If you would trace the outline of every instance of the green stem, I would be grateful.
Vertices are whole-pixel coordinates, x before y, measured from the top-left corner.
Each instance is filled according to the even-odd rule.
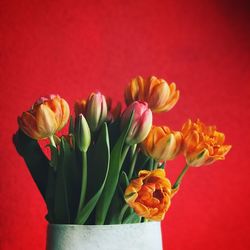
[[[86,195],[87,183],[87,153],[83,151],[82,154],[82,177],[81,190],[80,199],[77,215],[78,218],[80,212],[83,207]]]
[[[128,152],[130,146],[127,144],[125,144],[122,152],[121,159],[121,163],[122,165],[124,161]]]
[[[138,153],[139,152],[135,151],[133,157],[132,156],[132,161],[130,167],[128,177],[129,180],[132,178],[135,167],[136,160],[137,160]]]
[[[153,170],[157,169],[159,165],[157,161],[155,161],[153,165]]]
[[[55,147],[56,149],[56,144],[53,136],[52,134],[49,138],[51,145]]]
[[[189,166],[187,163],[178,177],[175,183],[172,188],[174,189],[178,187],[180,184],[185,174],[189,168]]]
[[[124,204],[124,206],[122,208],[118,218],[118,223],[121,224],[122,224],[122,220],[129,206],[128,204]]]
[[[135,145],[131,146],[131,159],[132,159],[136,151],[137,145],[138,144],[133,144]]]
[[[54,149],[50,148],[51,157],[50,161],[50,165],[53,169],[55,172],[57,168],[57,162],[58,158],[57,160],[58,155],[57,148],[53,135],[52,134],[49,138],[51,146],[57,150],[52,150]]]
[[[163,162],[159,165],[159,168],[164,169],[166,162],[165,161]]]
[[[149,171],[153,170],[154,166],[154,161],[151,157],[150,159],[149,166],[149,170],[148,168]]]

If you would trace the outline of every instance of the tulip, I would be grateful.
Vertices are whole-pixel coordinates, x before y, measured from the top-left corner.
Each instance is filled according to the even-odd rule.
[[[204,165],[208,165],[218,160],[224,160],[226,155],[229,151],[231,149],[231,145],[223,145],[225,138],[224,134],[220,132],[216,131],[216,126],[207,126],[198,119],[196,122],[192,122],[190,119],[183,125],[182,129],[183,139],[184,137],[183,151],[186,158],[187,164],[191,166],[198,167]]]
[[[80,212],[83,207],[86,195],[88,176],[87,178],[88,173],[87,168],[88,164],[87,159],[87,151],[90,145],[91,141],[91,135],[89,127],[87,122],[83,114],[80,114],[76,120],[76,128],[75,139],[77,147],[78,147],[82,154],[82,175],[81,188],[80,199],[77,213],[77,217],[78,217]]]
[[[106,100],[104,95],[103,95],[99,92],[95,93],[97,94],[93,93],[91,94],[88,99],[87,103],[86,114],[86,118],[87,120],[91,131],[94,132],[99,129],[102,124],[106,121],[107,117],[107,105]]]
[[[67,102],[62,98],[58,95],[51,95],[47,97],[42,97],[32,106],[31,110],[24,112],[21,117],[18,117],[18,122],[19,126],[23,131],[27,135],[32,138],[37,140],[46,138],[51,137],[57,132],[61,130],[66,124],[69,118],[70,111],[69,110],[69,106]]]
[[[85,118],[82,114],[80,114],[76,122],[76,138],[75,138],[77,146],[78,146],[79,150],[83,152],[87,152],[88,149],[91,141],[91,136],[89,127],[87,122]]]
[[[106,97],[107,107],[108,111],[107,120],[113,122],[115,121],[120,117],[121,113],[122,106],[120,102],[117,103],[115,107],[112,107],[112,100],[109,96],[107,99]]]
[[[152,76],[147,79],[145,79],[139,76],[134,78],[127,87],[125,91],[125,100],[127,105],[131,104],[134,101],[138,100],[147,102],[152,112],[161,112],[168,111],[174,107],[177,102],[179,98],[179,92],[176,88],[175,83],[168,84],[164,79],[160,79],[154,76]]]
[[[148,108],[148,104],[145,102],[141,102],[137,101],[135,102],[134,102],[129,106],[127,108],[123,113],[121,119],[121,129],[125,129],[124,128],[128,122],[131,116],[132,112],[134,112],[133,118],[132,120],[130,129],[129,129],[126,141],[129,145],[131,145],[139,143],[145,139],[149,132],[151,128],[152,124],[152,113],[150,109]]]
[[[170,181],[165,176],[165,171],[162,169],[151,170],[153,171],[142,170],[140,171],[137,179],[133,179],[128,186],[125,191],[125,195],[124,196],[125,200],[130,207],[134,209],[138,216],[148,219],[156,221],[160,221],[164,219],[165,214],[169,208],[171,203],[171,198],[176,192],[176,190],[172,190]]]
[[[181,147],[182,143],[182,136],[181,132],[179,132],[171,131],[168,127],[164,126],[159,127],[157,126],[152,126],[152,127],[148,135],[145,140],[141,143],[141,148],[143,149],[144,153],[148,155],[157,161],[162,161],[173,160],[180,152]]]
[[[81,114],[85,115],[86,109],[87,101],[83,99],[84,100],[77,101],[75,102],[74,107],[75,116],[77,117]]]

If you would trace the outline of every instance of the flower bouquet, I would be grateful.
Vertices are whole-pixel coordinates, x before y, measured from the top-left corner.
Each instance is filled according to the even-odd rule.
[[[190,167],[197,167],[210,164],[217,160],[222,160],[230,149],[231,145],[224,145],[225,135],[217,131],[215,126],[207,126],[199,120],[195,122],[189,120],[185,123],[180,131],[174,131],[166,126],[153,126],[153,113],[166,112],[173,108],[179,99],[179,93],[174,83],[169,84],[164,80],[153,76],[146,79],[139,76],[133,79],[126,88],[124,96],[127,107],[122,111],[121,102],[114,106],[111,99],[106,97],[99,92],[93,93],[85,100],[76,101],[74,108],[74,116],[70,116],[69,104],[58,95],[51,95],[38,99],[28,111],[24,112],[18,119],[19,129],[14,136],[13,140],[18,152],[23,158],[40,192],[46,203],[48,211],[46,218],[49,224],[47,249],[91,249],[87,243],[91,241],[96,242],[94,227],[108,228],[108,225],[123,225],[119,227],[127,230],[120,232],[118,226],[114,226],[111,233],[104,229],[104,235],[97,234],[98,241],[103,237],[99,248],[96,245],[94,249],[122,249],[120,244],[122,237],[126,237],[124,249],[140,249],[144,240],[143,249],[161,249],[160,231],[156,233],[150,231],[149,225],[153,225],[154,230],[159,230],[159,224],[151,221],[162,221],[169,208],[173,197],[179,189],[183,176]],[[164,168],[167,161],[175,159],[180,153],[186,157],[186,165],[173,185],[166,176]],[[85,238],[85,248],[76,245],[72,248],[66,247],[69,238],[71,247],[76,238],[83,236],[87,232],[81,231],[72,241],[74,226],[88,229],[88,239]],[[43,139],[49,139],[46,145],[50,150],[50,156],[45,154],[41,144]],[[57,133],[69,122],[67,134]],[[104,246],[111,237],[114,248]],[[159,244],[157,248],[152,235],[158,237]],[[136,228],[132,225],[146,225],[147,229]],[[60,226],[70,225],[73,232]],[[139,230],[143,240],[134,231]],[[132,228],[132,232],[128,234],[128,227]],[[145,242],[145,236],[150,242]],[[133,245],[129,247],[132,238]]]

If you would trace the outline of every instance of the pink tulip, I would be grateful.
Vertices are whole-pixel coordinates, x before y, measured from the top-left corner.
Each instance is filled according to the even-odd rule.
[[[135,101],[127,107],[127,109],[123,112],[121,120],[121,129],[125,129],[124,128],[127,124],[132,113],[134,110],[134,117],[133,115],[132,123],[127,136],[126,142],[130,145],[136,144],[142,142],[147,136],[152,126],[152,111],[148,108],[148,104],[146,102],[136,101]]]
[[[92,93],[89,97],[87,103],[86,115],[86,119],[90,128],[91,131],[93,132],[99,129],[102,124],[106,121],[107,117],[107,105],[106,100],[104,95],[103,95],[99,92],[95,93]]]

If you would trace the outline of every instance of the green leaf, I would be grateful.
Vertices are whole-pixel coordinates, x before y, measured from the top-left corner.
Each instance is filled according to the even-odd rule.
[[[119,182],[119,184],[123,192],[124,192],[127,187],[129,184],[129,180],[127,174],[123,171],[122,171]]]
[[[26,135],[19,129],[13,137],[13,142],[15,146],[17,151],[23,158],[29,170],[29,171],[39,190],[45,201],[48,178],[48,174],[50,166],[49,161],[42,151],[37,141],[31,138]]]
[[[109,169],[110,155],[109,135],[106,122],[102,126],[101,131],[98,137],[97,142],[94,146],[89,149],[90,151],[88,155],[89,162],[88,167],[88,175],[87,198],[88,201],[79,214],[75,221],[76,224],[84,224],[87,220],[94,209],[100,197],[104,187],[107,177]]]
[[[133,212],[123,220],[122,224],[127,224],[136,223],[140,223],[141,221],[141,217],[140,217],[134,212]]]
[[[134,211],[126,217],[123,221],[122,224],[138,223],[140,223],[141,219],[141,217],[139,217]]]
[[[120,121],[118,120],[112,123],[108,124],[109,139],[110,145],[110,149],[112,150],[117,141],[117,137],[118,139],[121,133],[120,130]]]
[[[115,194],[113,195],[111,204],[109,208],[109,210],[107,216],[105,220],[105,224],[121,224],[120,219],[120,214],[123,207],[125,203],[124,201],[123,194],[121,197],[120,191],[118,188],[115,192]]]
[[[58,151],[56,147],[50,144],[47,146],[49,147],[51,151],[51,155],[50,166],[54,168],[56,171],[58,163],[59,159],[59,156]]]
[[[103,192],[98,202],[96,210],[96,224],[103,224],[105,223],[105,219],[107,215],[108,210],[114,194],[118,183],[121,167],[123,162],[121,159],[123,154],[125,150],[129,148],[125,144],[124,146],[126,137],[131,125],[133,117],[133,113],[132,113],[128,123],[124,130],[123,130],[121,135],[113,148],[111,152],[110,161],[110,165],[108,174],[106,182],[104,188]],[[124,149],[125,146],[126,149]]]
[[[70,116],[70,120],[68,133],[73,135],[74,133],[74,123],[73,118],[74,117]]]
[[[134,171],[136,174],[137,177],[139,171],[142,170],[148,170],[150,165],[150,157],[146,156],[145,154],[140,151],[138,154],[138,155],[135,167],[135,171]]]
[[[74,149],[70,147],[69,164],[68,163],[66,167],[65,170],[65,177],[67,190],[68,202],[70,213],[70,222],[73,224],[76,216],[79,203],[80,192],[81,188],[81,173],[82,169],[80,168],[79,164],[76,159],[76,153]]]
[[[124,199],[124,193],[126,188],[129,184],[129,181],[127,175],[124,171],[122,171],[119,179],[119,183],[116,189],[116,191],[111,202],[107,216],[105,222],[107,224],[121,224],[122,220],[122,214],[123,214],[127,211],[124,211],[124,206],[125,208],[126,203]]]
[[[49,168],[49,172],[47,185],[46,196],[45,198],[47,206],[48,212],[47,216],[46,214],[46,219],[47,219],[49,223],[54,223],[54,208],[55,190],[55,179],[56,175],[53,167],[51,165]]]
[[[71,152],[70,147],[66,140],[62,137],[61,139],[60,148],[60,152],[59,163],[57,167],[56,177],[55,188],[55,202],[54,207],[55,223],[61,224],[65,224],[70,223],[70,215],[68,199],[67,181],[66,178],[67,168],[71,166]]]

